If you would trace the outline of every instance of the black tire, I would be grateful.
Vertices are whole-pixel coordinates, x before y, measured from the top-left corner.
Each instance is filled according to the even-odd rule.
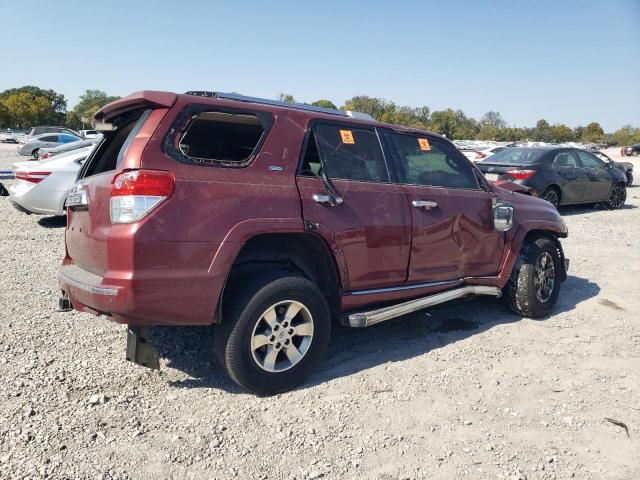
[[[31,153],[33,159],[38,160],[39,156],[39,149],[34,149]]]
[[[244,284],[240,293],[228,299],[223,307],[223,318],[221,323],[216,326],[214,336],[215,351],[219,362],[235,382],[243,388],[260,395],[270,395],[292,389],[305,380],[320,362],[329,341],[331,326],[330,310],[324,297],[316,285],[307,278],[286,273],[275,276],[271,275],[257,280],[250,285]],[[288,348],[294,346],[297,353],[303,350],[302,342],[308,337],[289,337],[290,347],[281,346],[275,355],[274,370],[268,372],[266,359],[269,351],[273,352],[280,343],[273,343],[256,349],[252,348],[252,341],[257,335],[277,342],[283,326],[287,326],[285,317],[279,312],[276,320],[281,330],[269,329],[265,320],[266,314],[274,305],[277,313],[286,303],[302,304],[304,308],[291,320],[290,327],[300,327],[300,316],[304,314],[304,321],[308,323],[310,316],[313,331],[302,355],[296,364],[289,360]],[[278,363],[287,367],[275,372]],[[259,359],[264,352],[262,366]]]
[[[509,281],[503,292],[505,298],[511,309],[520,315],[530,318],[539,318],[548,315],[554,307],[559,294],[562,277],[561,255],[557,244],[551,239],[544,237],[540,237],[529,241],[524,244]],[[541,282],[537,281],[536,268],[545,256],[547,262],[551,261],[553,266],[553,285],[546,291],[540,289]]]
[[[633,182],[633,174],[631,171],[627,171],[626,173],[627,181],[627,186],[632,186]]]
[[[556,209],[560,204],[561,194],[558,188],[554,187],[548,187],[544,192],[542,196],[543,199],[549,201]]]
[[[613,186],[611,191],[609,197],[605,203],[606,207],[611,210],[619,209],[623,208],[624,204],[626,200],[626,187],[624,183],[620,183]]]

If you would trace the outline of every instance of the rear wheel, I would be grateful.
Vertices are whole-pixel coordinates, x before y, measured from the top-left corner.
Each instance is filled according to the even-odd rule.
[[[505,289],[505,298],[513,310],[520,315],[531,318],[539,318],[549,314],[556,302],[559,294],[562,277],[561,257],[558,247],[554,241],[545,237],[541,237],[534,240],[527,241],[523,247],[511,277]]]
[[[631,186],[633,183],[633,174],[631,171],[627,171],[626,173],[627,181],[627,186]]]
[[[275,278],[266,277],[242,288],[243,292],[228,300],[222,324],[215,326],[215,350],[220,363],[235,382],[248,390],[261,395],[269,395],[291,389],[303,381],[318,365],[329,341],[331,323],[328,305],[321,292],[314,283],[305,278],[288,274],[283,274]]]
[[[606,202],[606,207],[611,210],[615,209],[619,209],[623,207],[626,200],[626,189],[625,184],[621,183],[614,186],[611,191],[608,199]]]
[[[553,187],[548,187],[545,191],[542,196],[543,199],[548,201],[549,202],[557,208],[559,206],[560,202],[560,192],[557,188]]]
[[[34,149],[31,154],[34,159],[37,160],[39,157],[39,149]]]

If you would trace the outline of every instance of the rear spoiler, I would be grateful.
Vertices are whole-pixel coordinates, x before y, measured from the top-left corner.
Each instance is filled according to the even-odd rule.
[[[139,91],[110,103],[101,108],[94,116],[93,126],[96,130],[107,131],[115,129],[114,125],[108,123],[113,119],[122,114],[134,109],[147,107],[154,108],[168,108],[174,105],[177,99],[177,94],[169,92],[155,91]]]

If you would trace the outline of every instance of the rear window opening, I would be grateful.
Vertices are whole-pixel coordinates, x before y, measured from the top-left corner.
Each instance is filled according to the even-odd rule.
[[[117,119],[112,122],[117,128],[113,131],[104,132],[104,137],[86,163],[84,168],[79,178],[83,178],[110,171],[116,170],[122,160],[129,145],[149,116],[152,110],[137,110],[128,113]]]
[[[256,115],[248,114],[236,114],[221,112],[204,112],[193,117],[179,143],[180,152],[186,157],[195,161],[234,163],[243,164],[251,158],[263,135],[265,130],[260,119]]]

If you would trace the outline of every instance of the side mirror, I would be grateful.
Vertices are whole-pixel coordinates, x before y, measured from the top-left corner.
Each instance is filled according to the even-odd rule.
[[[493,208],[493,223],[495,231],[500,231],[504,232],[509,230],[512,227],[513,223],[514,208],[512,204],[505,202],[498,202]]]

